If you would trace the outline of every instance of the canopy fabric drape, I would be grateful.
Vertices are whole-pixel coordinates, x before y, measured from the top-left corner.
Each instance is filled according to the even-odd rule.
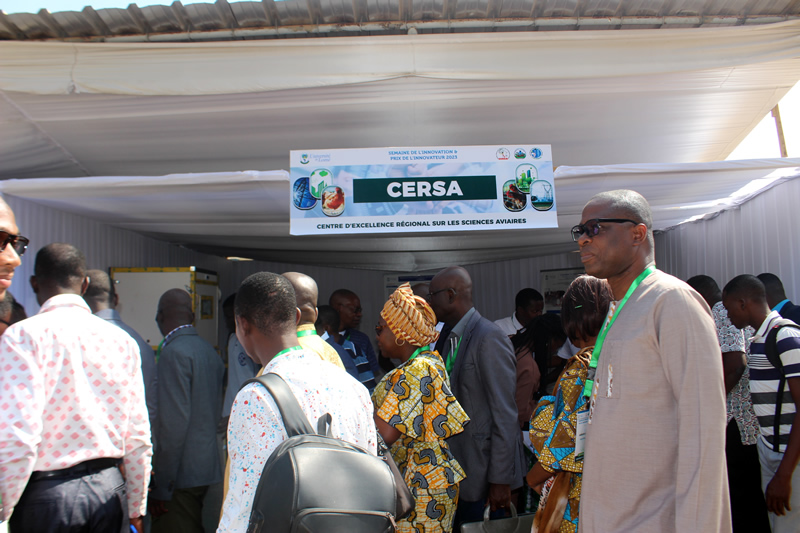
[[[204,252],[224,256],[242,256],[266,261],[398,272],[433,270],[454,264],[466,265],[570,252],[576,250],[568,229],[579,222],[583,205],[597,192],[625,188],[637,190],[649,200],[653,210],[655,230],[665,230],[693,217],[709,217],[745,203],[761,191],[800,176],[800,158],[684,164],[621,165],[598,167],[558,167],[555,182],[559,227],[551,229],[458,232],[324,237],[289,235],[289,175],[284,171],[170,175],[159,177],[138,176],[12,180],[0,181],[0,193],[15,197]]]
[[[800,20],[779,23],[715,28],[601,31],[497,32],[188,43],[0,42],[0,179],[126,175],[148,176],[287,168],[289,150],[395,146],[461,146],[506,143],[551,143],[555,164],[576,166],[627,163],[714,161],[724,159],[800,78]]]

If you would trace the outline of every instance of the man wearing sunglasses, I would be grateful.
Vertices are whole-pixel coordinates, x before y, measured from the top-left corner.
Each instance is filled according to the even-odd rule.
[[[0,198],[0,299],[4,298],[6,291],[10,288],[15,269],[21,264],[21,257],[25,252],[29,243],[28,239],[20,235],[17,227],[14,214],[10,207]]]
[[[722,365],[714,324],[708,307],[700,295],[682,281],[655,269],[651,210],[646,200],[635,191],[622,190],[596,194],[583,209],[581,223],[572,228],[572,238],[578,243],[581,260],[588,274],[608,280],[615,299],[596,343],[584,395],[589,397],[588,423],[576,428],[579,435],[585,431],[585,455],[583,471],[580,523],[582,532],[730,532],[731,526],[725,459],[725,394]]]

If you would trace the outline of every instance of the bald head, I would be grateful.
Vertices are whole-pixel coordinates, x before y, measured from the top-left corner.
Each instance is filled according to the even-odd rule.
[[[472,296],[472,281],[470,275],[462,266],[451,266],[442,270],[431,280],[429,302],[439,320],[452,327],[473,307]]]
[[[192,324],[194,320],[194,314],[192,308],[192,297],[188,292],[182,289],[170,289],[163,294],[159,300],[156,321],[162,334],[165,335],[174,329],[183,325]]]
[[[309,276],[302,273],[294,272],[287,272],[282,274],[291,284],[295,292],[297,306],[301,311],[301,320],[299,325],[314,324],[317,317],[318,287],[314,279]]]
[[[654,247],[652,212],[650,205],[644,197],[636,191],[623,189],[603,192],[593,196],[587,204],[585,208],[591,206],[600,206],[612,213],[614,218],[625,218],[633,220],[647,227],[647,238],[648,248],[651,253]]]
[[[458,292],[459,297],[469,299],[470,305],[472,302],[472,280],[467,270],[459,266],[452,266],[444,269],[436,275],[432,281],[431,285],[433,285],[433,281],[438,278],[450,287],[454,288]]]
[[[94,313],[104,309],[115,308],[117,304],[116,294],[114,290],[114,285],[110,277],[105,271],[97,269],[87,270],[89,282],[83,297]]]
[[[430,283],[419,283],[411,286],[414,295],[418,296],[422,298],[427,298],[427,294],[429,293]]]

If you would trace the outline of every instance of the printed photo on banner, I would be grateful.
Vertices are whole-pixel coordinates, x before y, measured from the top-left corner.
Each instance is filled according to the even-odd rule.
[[[508,145],[498,146],[384,148],[337,150],[297,150],[290,153],[291,184],[290,231],[291,235],[399,233],[556,227],[556,202],[550,145]]]

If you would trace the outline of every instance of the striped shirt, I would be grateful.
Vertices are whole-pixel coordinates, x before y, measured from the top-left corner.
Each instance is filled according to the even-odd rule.
[[[769,363],[765,354],[765,344],[766,338],[774,322],[782,317],[773,310],[759,328],[751,342],[750,375],[750,387],[754,410],[758,418],[761,429],[761,437],[771,449],[775,439],[773,426],[775,413],[777,391],[781,375],[780,371]],[[800,377],[800,330],[790,327],[784,327],[777,334],[777,351],[784,368],[786,379]],[[787,385],[781,399],[782,405],[778,440],[780,452],[784,452],[788,443],[793,420],[796,410]]]

